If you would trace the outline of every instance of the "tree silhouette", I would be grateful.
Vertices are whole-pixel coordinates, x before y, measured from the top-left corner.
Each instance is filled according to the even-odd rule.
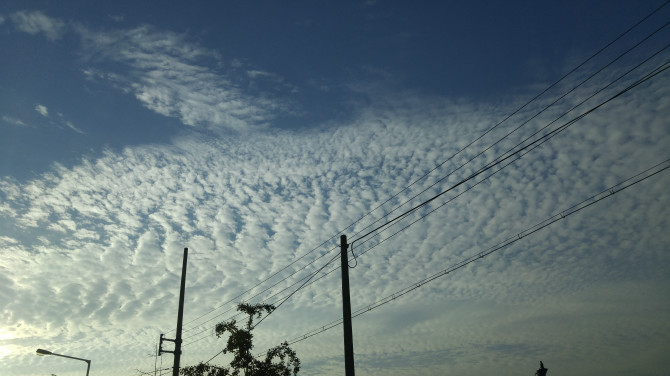
[[[215,325],[215,333],[219,338],[228,332],[228,338],[226,346],[221,353],[229,353],[233,355],[233,359],[230,363],[230,367],[220,367],[207,364],[202,362],[195,366],[184,367],[180,373],[185,376],[286,376],[297,375],[300,367],[300,361],[296,355],[295,351],[290,348],[287,342],[268,350],[263,361],[252,355],[251,351],[253,347],[253,320],[260,317],[264,313],[270,313],[276,308],[271,304],[249,304],[241,303],[236,310],[248,314],[248,319],[245,326],[239,327],[235,319]]]

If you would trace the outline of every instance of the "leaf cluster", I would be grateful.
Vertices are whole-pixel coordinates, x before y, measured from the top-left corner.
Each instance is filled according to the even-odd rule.
[[[251,351],[253,347],[253,334],[252,334],[254,318],[260,318],[263,313],[269,314],[276,308],[270,304],[253,304],[240,303],[237,310],[248,315],[245,327],[239,327],[235,319],[215,325],[215,333],[219,338],[228,333],[226,346],[221,353],[229,353],[234,355],[229,367],[220,367],[202,363],[195,366],[185,367],[180,371],[183,376],[286,376],[297,375],[300,368],[300,361],[295,351],[290,348],[287,342],[268,350],[263,360],[258,359],[252,355]]]

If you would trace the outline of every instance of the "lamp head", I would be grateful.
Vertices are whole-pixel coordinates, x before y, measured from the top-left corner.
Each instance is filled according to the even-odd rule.
[[[52,355],[52,352],[51,352],[47,350],[41,349],[37,349],[36,352],[37,355],[41,356],[48,355]]]

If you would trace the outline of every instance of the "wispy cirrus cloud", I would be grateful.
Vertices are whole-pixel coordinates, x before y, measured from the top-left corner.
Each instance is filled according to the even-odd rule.
[[[10,15],[9,17],[17,29],[30,34],[34,34],[43,33],[48,38],[52,40],[60,39],[66,30],[66,26],[65,22],[57,18],[50,17],[40,11],[20,11]]]
[[[42,116],[50,119],[51,123],[56,124],[59,126],[67,128],[75,132],[83,135],[85,132],[79,128],[74,125],[73,122],[65,118],[63,114],[59,112],[54,116],[50,116],[49,110],[46,106],[41,104],[36,104],[34,110]]]
[[[81,37],[83,49],[82,54],[91,66],[82,71],[91,79],[102,80],[132,95],[148,109],[164,116],[177,118],[185,125],[203,127],[218,130],[244,131],[263,128],[278,114],[290,111],[286,100],[261,94],[253,95],[242,89],[242,85],[256,85],[257,80],[266,80],[288,92],[295,91],[295,87],[285,84],[278,74],[256,69],[247,69],[237,58],[225,63],[218,52],[206,49],[191,41],[187,35],[156,29],[150,26],[104,31],[97,31],[82,25],[73,25],[72,29]],[[51,40],[59,39],[69,28],[64,21],[46,15],[39,11],[20,11],[9,16],[18,30],[32,34],[44,33]],[[110,69],[110,63],[116,63],[118,68]]]
[[[209,68],[223,63],[218,53],[204,48],[188,40],[186,35],[156,30],[148,25],[132,29],[103,32],[98,32],[83,28],[78,29],[84,43],[85,53],[92,64],[113,62],[121,64],[125,70],[118,72],[94,68],[87,70],[88,77],[109,80],[115,85],[132,94],[147,108],[162,115],[177,118],[187,125],[240,131],[264,127],[277,111],[283,111],[284,104],[279,100],[250,95],[244,92],[225,71]]]
[[[22,126],[26,126],[26,123],[20,119],[14,117],[3,115],[2,118],[3,122],[14,125]]]
[[[69,120],[62,120],[63,125],[75,132],[84,135],[82,134],[86,134],[84,131],[77,127]],[[60,116],[61,118],[63,117],[61,116]]]

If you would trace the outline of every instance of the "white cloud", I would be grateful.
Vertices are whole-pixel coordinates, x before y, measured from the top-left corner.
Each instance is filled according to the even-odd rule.
[[[90,76],[112,80],[113,84],[132,93],[146,107],[159,114],[180,119],[184,124],[192,126],[204,126],[217,129],[230,129],[239,131],[262,127],[284,106],[279,100],[271,100],[246,94],[234,83],[230,75],[210,68],[208,62],[219,62],[220,58],[217,53],[203,48],[193,43],[184,35],[168,32],[158,31],[146,26],[133,29],[110,32],[95,32],[82,27],[78,29],[92,64],[108,61],[112,61],[123,64],[125,70],[123,76],[112,72],[101,72],[92,68],[86,71],[98,73]]]
[[[248,72],[247,70],[247,75],[251,78],[256,78],[263,77],[270,78],[281,81],[281,78],[277,76],[277,75],[270,72],[258,70],[249,70]]]
[[[8,116],[3,115],[2,118],[3,122],[14,125],[22,126],[26,126],[26,124],[20,119]]]
[[[77,133],[81,134],[85,134],[86,133],[74,125],[71,121],[67,120],[66,120],[62,122],[64,123],[63,124],[69,128]]]
[[[57,167],[52,173],[24,184],[3,180],[0,188],[10,225],[0,232],[4,253],[0,259],[3,281],[2,306],[6,314],[1,325],[18,337],[16,354],[33,352],[38,339],[74,353],[93,353],[101,370],[123,356],[124,365],[116,365],[119,374],[154,365],[141,354],[151,354],[158,331],[174,327],[183,246],[190,248],[187,284],[187,322],[233,298],[318,245],[441,162],[494,121],[497,110],[418,97],[400,96],[377,102],[352,122],[325,132],[255,134],[254,138],[201,139],[195,136],[175,140],[173,145],[132,147],[71,168]],[[463,375],[477,358],[504,359],[502,370],[518,369],[530,354],[558,352],[573,356],[573,363],[589,369],[587,358],[620,357],[617,349],[633,349],[641,343],[661,346],[667,333],[667,292],[657,286],[667,285],[668,202],[666,173],[624,192],[482,261],[440,279],[354,321],[357,368],[371,375],[398,372],[425,362],[424,374],[443,373],[445,365]],[[520,161],[387,242],[370,249],[378,240],[354,245],[359,265],[350,271],[353,307],[355,311],[445,268],[508,237],[662,158],[670,137],[664,122],[668,95],[650,96],[634,92],[599,116],[588,117]],[[258,329],[258,351],[341,317],[338,269],[292,298]],[[334,374],[341,366],[341,328],[337,328],[296,345],[307,374]],[[509,130],[503,126],[461,157],[456,158],[345,233],[353,240],[357,231],[437,180]],[[254,290],[260,300],[299,280],[331,257],[316,258],[338,244],[335,239],[272,279],[270,284],[296,271],[296,275],[262,293],[269,283]],[[213,340],[193,341],[209,335],[212,323],[230,316],[226,314],[200,327],[206,331],[186,340],[183,365],[212,357]],[[480,159],[413,201],[422,201],[485,163]],[[186,326],[186,330],[224,311],[228,305]],[[666,82],[657,82],[652,89],[668,92]],[[552,370],[561,369],[564,358],[548,364]],[[12,361],[25,364],[24,355],[14,355]],[[449,361],[431,362],[430,353]],[[545,333],[552,341],[542,341],[537,333]]]
[[[125,17],[124,15],[109,15],[109,16],[112,20],[116,22],[120,22],[124,21]]]
[[[54,40],[61,38],[61,37],[65,31],[65,23],[59,19],[50,17],[39,11],[20,11],[9,15],[12,21],[19,30],[31,34],[44,33],[47,38]]]
[[[63,114],[58,112],[52,119],[51,123],[67,128],[75,132],[83,135],[86,134],[84,131],[77,127],[69,120],[67,120]],[[49,118],[49,111],[47,107],[38,103],[34,108],[34,110],[44,117]],[[3,117],[3,120],[10,122],[11,118],[7,118]],[[23,123],[19,124],[23,126]]]
[[[43,105],[39,104],[37,104],[34,109],[36,109],[34,110],[43,116],[48,118],[49,114],[47,107]]]

